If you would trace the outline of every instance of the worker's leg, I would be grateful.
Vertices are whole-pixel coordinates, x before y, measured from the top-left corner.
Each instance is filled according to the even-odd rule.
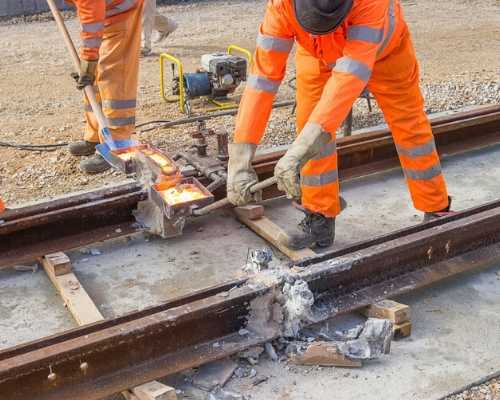
[[[144,0],[143,23],[143,46],[145,50],[151,50],[151,40],[154,24],[155,26],[156,12],[156,0]]]
[[[333,217],[340,213],[339,190],[335,133],[332,133],[333,137],[331,141],[317,158],[308,162],[301,171],[302,205],[308,210],[329,217]],[[331,71],[326,64],[312,56],[304,49],[299,46],[296,55],[296,78],[297,91],[296,95],[297,107],[296,124],[298,134],[307,122],[310,115],[320,98],[325,84],[331,75]]]
[[[309,52],[299,45],[297,45],[296,58],[295,56],[296,66],[296,132],[300,133],[317,103],[319,102],[324,86],[331,74],[331,69],[325,63],[311,55]]]
[[[100,50],[100,57],[96,81],[102,101],[103,111],[107,120],[114,140],[124,140],[129,139],[135,128],[136,99],[138,79],[142,8],[140,7],[131,11],[127,19],[113,24],[105,29],[103,40]],[[97,127],[91,114],[87,119],[87,129],[85,139],[91,141],[97,141]]]
[[[400,46],[384,59],[376,63],[368,87],[375,97],[384,114],[386,120],[391,130],[415,208],[422,211],[427,212],[442,210],[448,206],[448,194],[430,124],[424,111],[424,103],[419,86],[419,69],[414,48],[407,30],[401,40]]]
[[[92,109],[85,95],[84,98],[84,107],[86,124],[85,129],[84,140],[88,142],[95,143],[99,143],[99,129],[97,121],[92,111]],[[96,98],[100,105],[101,102],[99,90],[97,85],[94,85],[94,89],[96,94]]]

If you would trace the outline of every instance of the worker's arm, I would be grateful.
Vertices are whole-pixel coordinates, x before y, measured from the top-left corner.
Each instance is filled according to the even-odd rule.
[[[80,50],[80,56],[83,60],[94,61],[99,58],[99,50],[102,40],[104,28],[105,16],[106,0],[76,0],[75,3],[80,21],[81,31],[82,46]]]
[[[256,49],[250,74],[241,101],[236,121],[234,143],[244,143],[259,144],[268,122],[272,108],[274,98],[285,75],[288,56],[293,46],[294,40],[294,34],[279,7],[272,0],[268,3],[263,23],[259,31]]]
[[[337,60],[331,76],[326,84],[320,100],[310,116],[309,121],[320,125],[323,130],[333,135],[340,126],[347,116],[354,102],[359,96],[368,83],[378,53],[382,51],[390,40],[394,29],[394,10],[390,4],[394,0],[370,0],[357,2],[356,8],[351,11],[351,17],[347,33],[347,40],[342,57]]]

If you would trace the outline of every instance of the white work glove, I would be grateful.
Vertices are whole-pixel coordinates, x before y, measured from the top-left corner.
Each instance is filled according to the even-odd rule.
[[[259,181],[256,173],[252,166],[252,162],[258,145],[246,143],[234,143],[229,145],[229,158],[228,167],[227,190],[227,198],[233,205],[240,206],[246,205],[254,200],[255,196],[250,192],[250,188]]]
[[[274,175],[277,179],[277,186],[279,190],[285,192],[288,199],[300,200],[301,196],[300,179],[300,171],[305,164],[320,153],[321,148],[331,141],[331,135],[323,130],[319,124],[308,122],[282,158],[278,162],[275,168]]]

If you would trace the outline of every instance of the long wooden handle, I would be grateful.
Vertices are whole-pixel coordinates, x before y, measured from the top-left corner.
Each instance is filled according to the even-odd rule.
[[[200,209],[194,210],[193,215],[199,216],[206,215],[218,209],[231,205],[231,204],[227,198],[224,198]],[[250,192],[253,194],[273,185],[278,181],[274,176],[257,183],[250,188]]]
[[[48,5],[65,42],[67,48],[73,61],[74,66],[79,73],[80,70],[80,58],[65,24],[65,23],[54,1],[55,0],[47,0]],[[91,85],[87,85],[83,90],[88,100],[99,126],[100,130],[102,130],[108,127],[107,121],[103,113],[100,105],[97,101],[94,89]]]

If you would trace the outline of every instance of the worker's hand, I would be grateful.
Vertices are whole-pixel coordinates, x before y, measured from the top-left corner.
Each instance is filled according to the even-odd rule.
[[[84,87],[88,85],[93,85],[95,81],[96,74],[98,62],[97,60],[93,61],[83,60],[83,58],[80,62],[80,73],[72,73],[71,75],[76,82],[78,90],[83,90]]]
[[[275,167],[274,175],[277,179],[277,189],[285,193],[288,199],[299,200],[301,199],[300,177],[300,160],[293,156],[288,155],[288,151],[278,162]]]
[[[274,175],[277,179],[277,186],[279,190],[285,192],[288,199],[300,200],[301,196],[300,179],[300,171],[305,164],[311,159],[320,155],[322,150],[332,139],[330,134],[322,130],[319,124],[309,122],[305,126],[300,134],[295,140],[285,154],[276,165]]]
[[[256,197],[250,191],[251,187],[259,181],[256,173],[252,166],[252,161],[254,157],[257,146],[255,144],[243,143],[235,143],[229,145],[229,160],[228,167],[227,190],[227,196],[229,201],[236,206],[243,206],[253,201]]]

